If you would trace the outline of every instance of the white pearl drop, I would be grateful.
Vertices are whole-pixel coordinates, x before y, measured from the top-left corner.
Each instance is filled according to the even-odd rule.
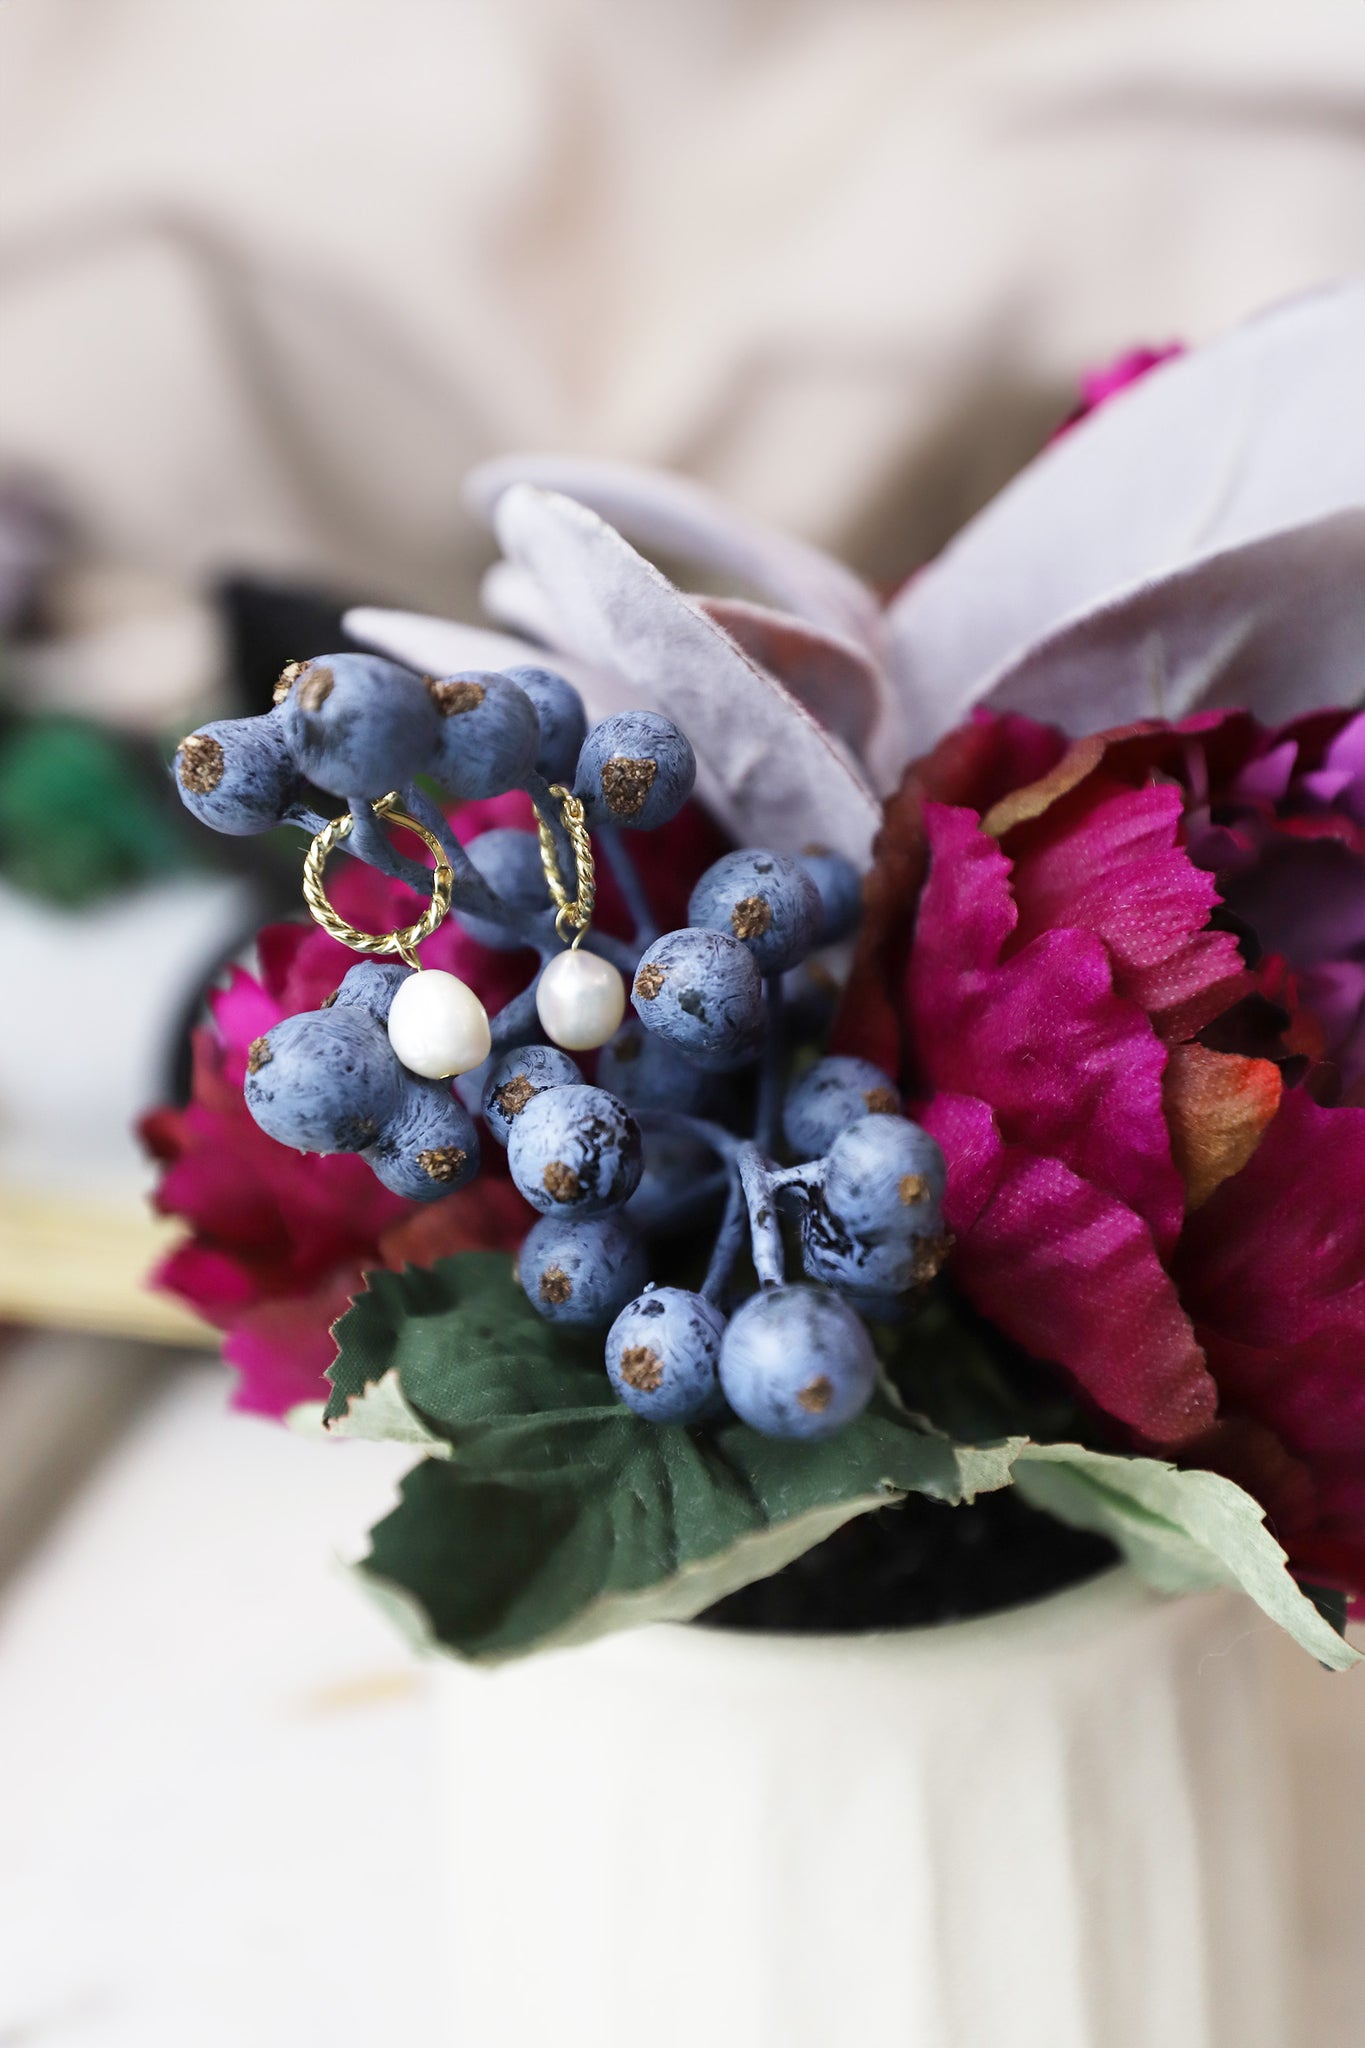
[[[566,951],[550,959],[537,986],[537,1012],[549,1040],[568,1051],[587,1051],[604,1045],[618,1030],[625,1012],[625,985],[617,968],[599,956],[582,951]]]
[[[456,976],[440,970],[426,969],[412,973],[396,990],[388,1015],[388,1035],[393,1049],[401,1063],[411,1072],[427,1078],[444,1078],[465,1074],[486,1061],[492,1047],[488,1013],[475,993]]]

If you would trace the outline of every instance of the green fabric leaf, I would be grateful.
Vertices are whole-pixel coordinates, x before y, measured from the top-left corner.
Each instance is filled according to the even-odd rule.
[[[1108,1535],[1143,1579],[1160,1591],[1176,1593],[1223,1585],[1240,1587],[1301,1645],[1332,1670],[1343,1670],[1360,1660],[1289,1575],[1285,1553],[1266,1527],[1260,1505],[1231,1480],[1203,1470],[1181,1470],[1159,1460],[1108,1455],[1065,1444],[1027,1446],[1018,1452],[1013,1477],[1029,1501],[1072,1525]]]
[[[511,1278],[511,1261],[498,1254],[463,1254],[425,1270],[377,1274],[340,1323],[329,1418],[386,1412],[414,1419],[452,1449],[449,1461],[424,1460],[403,1482],[400,1506],[376,1527],[362,1569],[385,1586],[422,1635],[474,1660],[494,1662],[538,1647],[584,1641],[639,1622],[688,1619],[736,1588],[779,1569],[853,1517],[893,1503],[912,1490],[953,1502],[1006,1482],[1016,1445],[963,1450],[916,1427],[892,1398],[879,1398],[855,1424],[825,1445],[778,1444],[731,1420],[702,1433],[644,1423],[616,1401],[602,1368],[600,1337],[575,1337],[539,1319]]]

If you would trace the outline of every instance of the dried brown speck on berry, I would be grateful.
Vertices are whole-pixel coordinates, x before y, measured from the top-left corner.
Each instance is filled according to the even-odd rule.
[[[819,1375],[798,1392],[796,1397],[799,1406],[809,1414],[822,1414],[827,1410],[833,1397],[832,1383],[827,1376]]]
[[[815,842],[804,844],[801,850],[806,857],[814,857],[819,858],[828,856],[831,850],[827,845]]]
[[[332,692],[334,685],[333,672],[325,666],[310,665],[298,685],[298,703],[305,712],[314,713],[320,709]]]
[[[568,1274],[559,1266],[551,1266],[543,1272],[539,1285],[540,1299],[548,1305],[559,1306],[568,1301],[572,1293],[572,1282]]]
[[[645,1345],[628,1346],[621,1353],[620,1376],[627,1385],[638,1392],[651,1393],[658,1390],[664,1378],[663,1361],[653,1349]]]
[[[423,1150],[417,1156],[417,1164],[434,1182],[445,1183],[455,1180],[463,1170],[467,1159],[467,1153],[459,1147],[450,1146]]]
[[[863,1092],[863,1101],[869,1114],[897,1114],[901,1106],[895,1091],[888,1086],[870,1088]],[[908,1180],[917,1176],[906,1176]]]
[[[293,659],[284,666],[276,683],[272,695],[274,705],[279,705],[287,698],[295,682],[304,671],[307,664]]]
[[[900,1177],[898,1184],[898,1193],[901,1204],[908,1207],[917,1205],[927,1198],[929,1191],[928,1181],[924,1175],[913,1173],[908,1173]]]
[[[643,807],[657,774],[657,764],[652,758],[612,757],[604,766],[601,773],[601,784],[605,802],[614,816],[624,818],[636,817]]]
[[[581,1192],[578,1175],[566,1162],[556,1160],[548,1163],[543,1172],[543,1185],[555,1202],[566,1203],[576,1200]]]
[[[637,998],[648,1001],[655,999],[662,988],[665,978],[665,971],[655,963],[647,963],[639,969],[634,982],[634,993]]]
[[[441,716],[448,717],[471,711],[483,703],[486,693],[484,686],[476,681],[452,679],[440,680],[427,679],[428,690]]]
[[[751,896],[739,900],[732,909],[730,922],[735,937],[743,941],[761,937],[768,931],[772,922],[771,908],[767,900],[759,896]]]
[[[195,794],[208,795],[217,788],[224,772],[225,758],[222,744],[211,735],[192,734],[183,741],[179,750],[178,774],[182,787]]]
[[[954,1240],[950,1233],[923,1240],[914,1249],[913,1276],[915,1284],[922,1285],[933,1279],[941,1268],[953,1246]]]
[[[266,1036],[259,1036],[251,1042],[248,1052],[247,1063],[247,1073],[253,1076],[272,1060],[272,1052]]]
[[[510,1120],[519,1115],[533,1096],[537,1092],[524,1073],[518,1073],[494,1091],[494,1100],[502,1114]]]

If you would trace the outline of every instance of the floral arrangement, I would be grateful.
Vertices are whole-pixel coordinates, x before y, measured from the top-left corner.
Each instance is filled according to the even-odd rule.
[[[271,713],[191,734],[176,758],[182,796],[205,822],[233,832],[291,822],[358,852],[314,907],[351,935],[394,932],[445,882],[454,911],[385,965],[300,922],[261,933],[256,974],[235,970],[197,1041],[193,1101],[147,1120],[165,1207],[195,1228],[158,1277],[224,1325],[243,1404],[413,1446],[417,1459],[362,1568],[427,1639],[485,1661],[654,1619],[688,1619],[810,1557],[858,1570],[844,1525],[894,1526],[910,1504],[1018,1498],[1056,1524],[1105,1538],[1163,1590],[1238,1583],[1325,1665],[1345,1668],[1347,1604],[1365,1599],[1365,714],[1365,454],[1342,427],[1365,337],[1365,291],[1352,288],[1282,308],[1203,351],[1141,355],[947,551],[885,603],[841,565],[668,477],[553,459],[487,465],[470,484],[503,549],[485,597],[503,632],[392,612],[351,613],[352,651],[290,665]],[[634,545],[759,595],[687,597]],[[384,820],[419,829],[435,867],[399,858]],[[316,808],[319,789],[346,800],[341,823]]]

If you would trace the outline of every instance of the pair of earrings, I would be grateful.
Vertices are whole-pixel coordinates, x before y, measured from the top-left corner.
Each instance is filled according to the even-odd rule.
[[[414,949],[437,929],[450,910],[454,877],[438,837],[400,808],[397,792],[391,792],[375,805],[376,815],[420,838],[435,858],[431,900],[421,917],[409,926],[384,934],[364,933],[341,918],[326,898],[322,875],[328,855],[350,834],[354,820],[347,812],[314,837],[304,864],[303,897],[313,917],[330,935],[353,949],[371,955],[395,954],[417,971],[400,985],[390,1007],[387,1031],[396,1056],[409,1071],[428,1078],[453,1078],[481,1066],[491,1053],[491,1028],[486,1009],[476,993],[452,973],[423,967]],[[621,974],[610,962],[579,949],[591,922],[595,900],[595,868],[582,803],[557,783],[549,791],[559,804],[575,860],[577,896],[570,898],[560,873],[552,829],[537,810],[541,863],[556,910],[556,931],[567,947],[544,966],[537,985],[536,1006],[542,1028],[553,1043],[571,1052],[594,1050],[614,1035],[624,1017],[625,989]]]

